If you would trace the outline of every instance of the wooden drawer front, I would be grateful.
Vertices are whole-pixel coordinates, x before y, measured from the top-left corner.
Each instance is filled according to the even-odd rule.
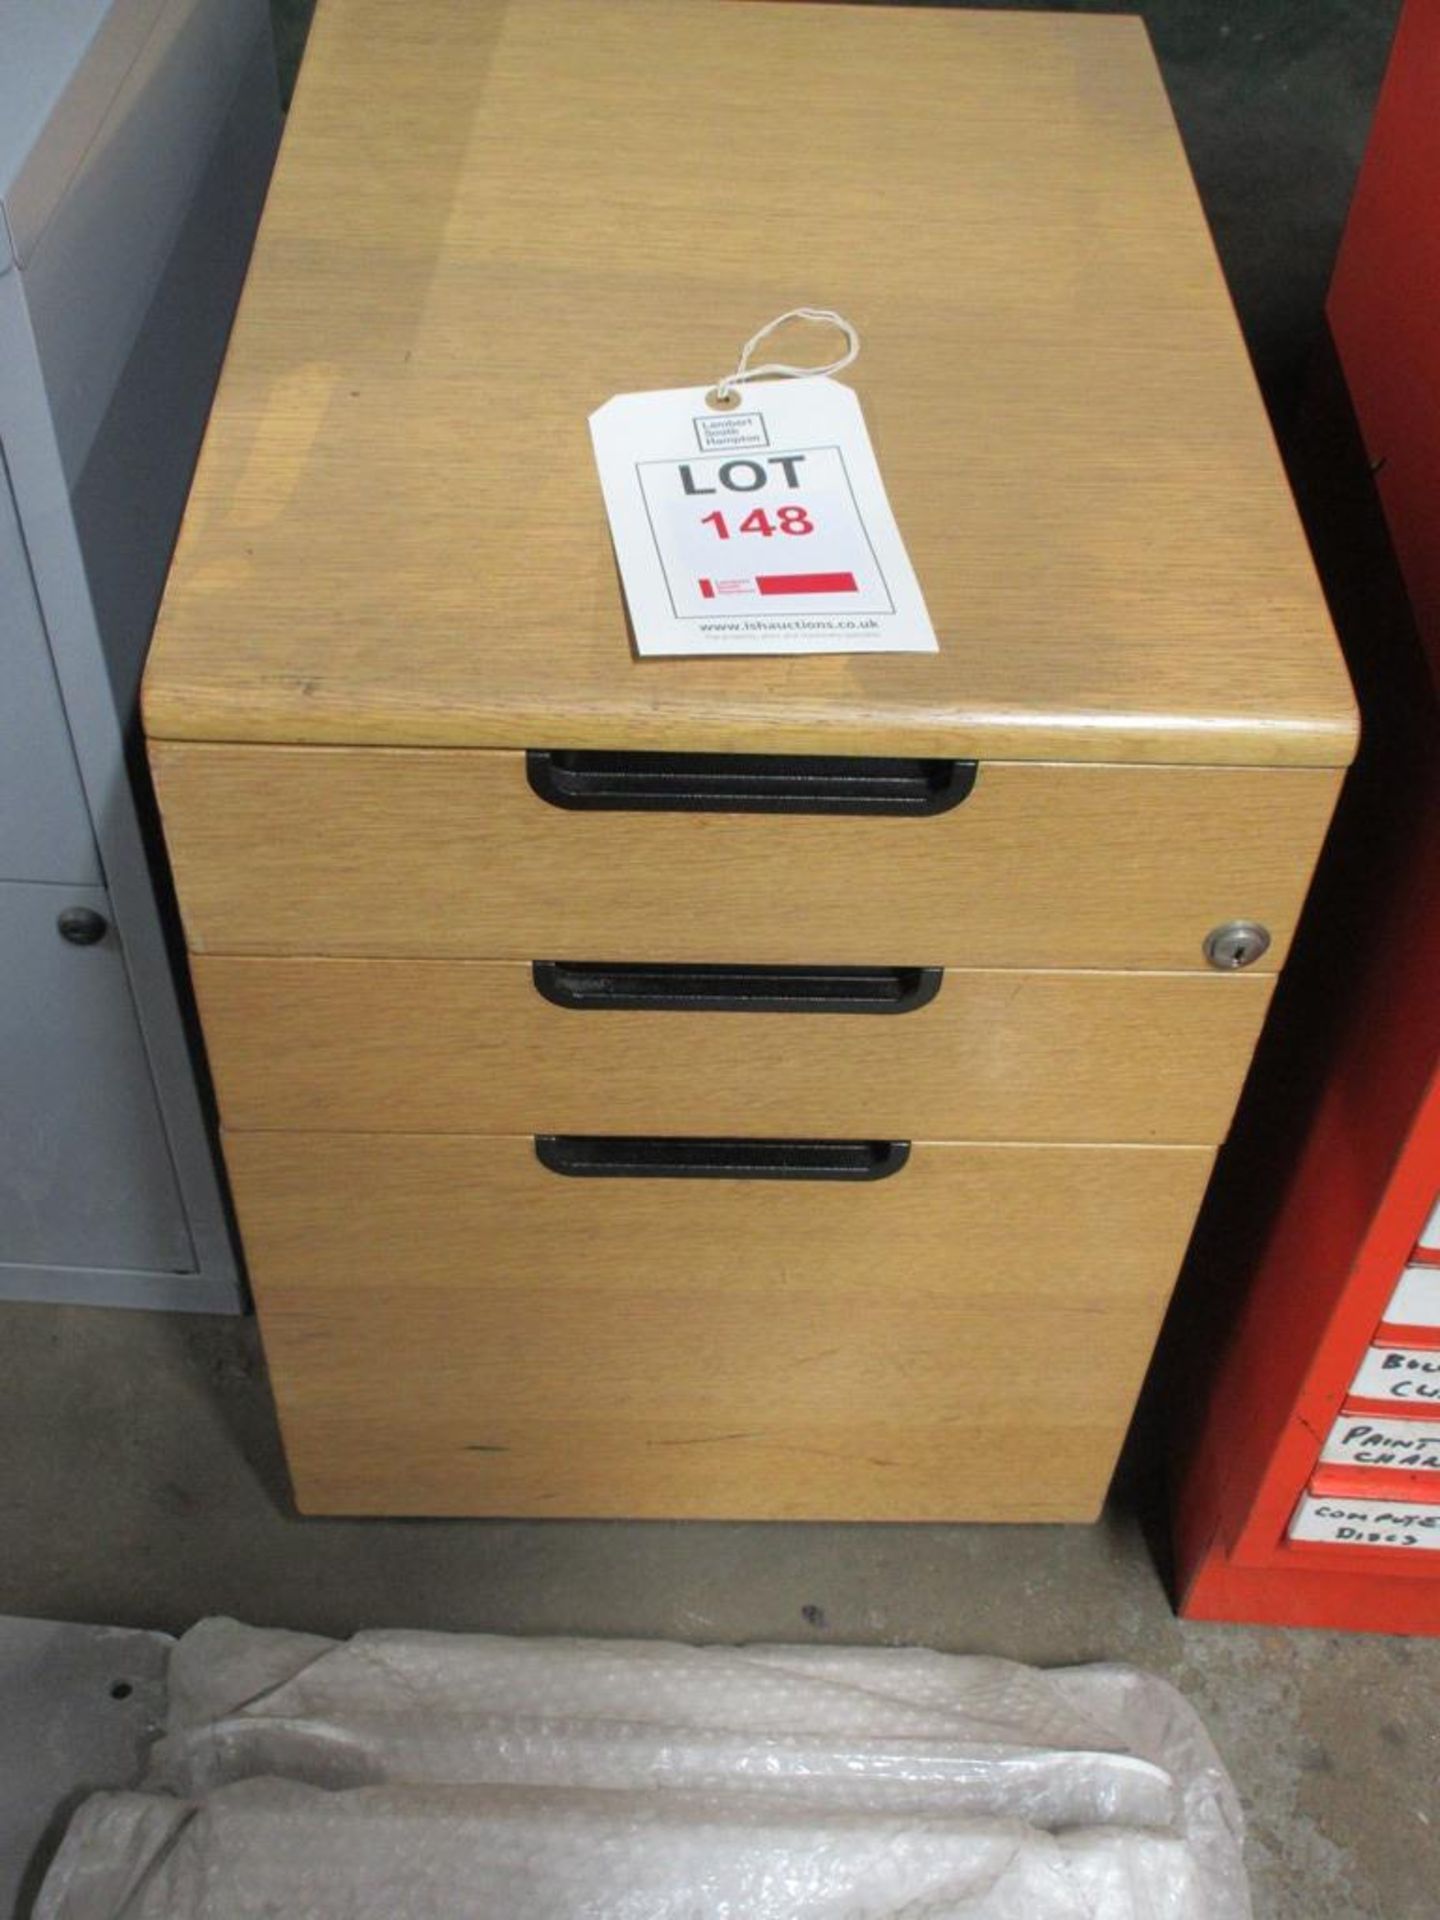
[[[894,1014],[581,1009],[554,1004],[537,989],[530,966],[505,963],[197,957],[194,976],[227,1127],[354,1131],[797,1134],[1029,1140],[1212,1143],[1222,1138],[1271,993],[1268,977],[951,971],[929,1004]]]
[[[229,1134],[227,1145],[297,1497],[307,1512],[930,1520],[1088,1520],[1101,1503],[1213,1156],[1202,1148],[1061,1148],[915,1144],[902,1170],[875,1182],[565,1177],[542,1167],[528,1138]]]
[[[952,811],[922,818],[564,811],[533,794],[523,753],[157,744],[152,751],[187,930],[195,951],[518,958],[557,957],[718,962],[1203,968],[1202,941],[1213,926],[1236,917],[1262,921],[1276,938],[1261,966],[1271,970],[1283,957],[1340,778],[1330,771],[985,764],[971,796]]]

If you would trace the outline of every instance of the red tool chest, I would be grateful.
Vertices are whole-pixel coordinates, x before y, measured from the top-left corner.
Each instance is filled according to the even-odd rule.
[[[1365,901],[1344,926],[1319,930],[1330,949],[1311,966],[1312,989],[1331,1000],[1323,1067],[1298,1143],[1277,1158],[1280,1201],[1258,1234],[1180,1489],[1176,1532],[1180,1609],[1185,1616],[1440,1635],[1440,711],[1433,694],[1440,667],[1440,221],[1440,0],[1408,0],[1330,291],[1329,325],[1433,679],[1377,688],[1378,731],[1357,773],[1357,802],[1336,832]],[[1265,1143],[1252,1127],[1244,1152],[1263,1182]]]

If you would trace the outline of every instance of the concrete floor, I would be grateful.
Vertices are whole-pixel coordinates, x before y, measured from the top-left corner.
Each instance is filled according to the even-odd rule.
[[[298,1520],[292,1516],[253,1324],[247,1322],[13,1305],[0,1310],[0,1612],[179,1630],[207,1612],[341,1635],[363,1625],[692,1639],[921,1644],[948,1651],[982,1651],[1044,1664],[1119,1658],[1171,1677],[1202,1712],[1239,1785],[1248,1810],[1258,1920],[1435,1920],[1440,1896],[1440,1643],[1178,1624],[1127,1494],[1096,1528],[869,1527]]]
[[[1440,1643],[1180,1625],[1174,1618],[1137,1514],[1157,1497],[1132,1476],[1101,1526],[1087,1529],[297,1521],[293,1516],[252,1324],[68,1309],[0,1306],[0,1612],[179,1630],[208,1612],[333,1633],[383,1624],[511,1632],[922,1644],[1052,1664],[1101,1658],[1133,1661],[1174,1679],[1202,1711],[1247,1801],[1258,1920],[1435,1920],[1440,1897]],[[1144,7],[1270,406],[1282,429],[1319,324],[1321,298],[1398,0],[1153,0]],[[311,0],[274,0],[287,70],[302,45]]]

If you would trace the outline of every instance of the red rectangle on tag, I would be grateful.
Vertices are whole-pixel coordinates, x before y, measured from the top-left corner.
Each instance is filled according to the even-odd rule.
[[[762,596],[857,592],[858,586],[854,574],[849,572],[790,574],[757,577],[758,590]]]

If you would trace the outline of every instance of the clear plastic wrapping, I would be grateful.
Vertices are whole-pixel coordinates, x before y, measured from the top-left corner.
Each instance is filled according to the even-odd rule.
[[[1115,1665],[1042,1672],[1004,1661],[889,1649],[725,1648],[372,1632],[342,1644],[212,1620],[186,1634],[172,1655],[170,1716],[143,1792],[96,1796],[78,1811],[36,1907],[38,1920],[228,1920],[273,1913],[353,1920],[622,1916],[624,1920],[902,1916],[911,1920],[1249,1920],[1236,1795],[1196,1715],[1167,1683]]]

